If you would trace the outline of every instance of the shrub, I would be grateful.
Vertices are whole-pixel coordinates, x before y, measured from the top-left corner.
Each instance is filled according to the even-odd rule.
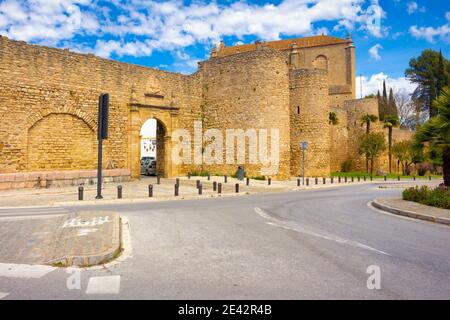
[[[209,172],[205,171],[197,172],[195,171],[193,172],[189,175],[194,176],[198,176],[205,177],[209,175]]]
[[[341,172],[350,172],[353,166],[353,161],[350,159],[346,160],[341,164]]]
[[[450,188],[440,185],[438,188],[432,189],[426,186],[422,186],[419,188],[418,186],[409,188],[403,191],[403,199],[420,203],[427,205],[446,209],[450,209]]]
[[[424,176],[427,172],[432,170],[432,165],[430,163],[424,162],[416,165],[418,175],[420,176]]]

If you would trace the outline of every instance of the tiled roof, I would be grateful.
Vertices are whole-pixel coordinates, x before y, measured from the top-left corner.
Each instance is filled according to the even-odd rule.
[[[340,38],[323,35],[309,37],[299,38],[280,40],[276,41],[264,42],[264,45],[270,48],[277,50],[287,50],[291,48],[293,43],[295,42],[299,48],[313,47],[318,46],[338,44],[346,44],[349,40]],[[228,47],[221,44],[217,52],[217,56],[220,57],[226,56],[238,53],[252,51],[256,49],[256,43],[248,44],[232,46]]]

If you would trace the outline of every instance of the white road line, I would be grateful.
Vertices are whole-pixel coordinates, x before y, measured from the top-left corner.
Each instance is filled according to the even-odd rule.
[[[390,256],[390,254],[359,242],[343,238],[330,234],[319,232],[310,228],[309,230],[304,227],[299,226],[291,224],[287,222],[280,221],[266,213],[261,209],[255,206],[255,212],[265,219],[271,221],[266,223],[267,224],[291,230],[305,234],[313,236],[327,240],[332,241],[339,243],[344,244],[363,249],[376,252],[381,254]]]
[[[57,215],[66,214],[71,212],[63,208],[55,208],[49,207],[45,208],[41,207],[32,208],[34,207],[12,208],[6,208],[2,207],[4,208],[0,208],[0,218],[5,217],[15,217],[28,216],[53,215]]]
[[[116,275],[114,276],[92,277],[89,279],[86,291],[86,294],[118,294],[120,290],[120,275]]]
[[[0,277],[24,278],[40,278],[51,272],[57,268],[54,267],[43,265],[16,264],[0,263]]]
[[[9,295],[9,293],[0,292],[0,299],[2,299]]]

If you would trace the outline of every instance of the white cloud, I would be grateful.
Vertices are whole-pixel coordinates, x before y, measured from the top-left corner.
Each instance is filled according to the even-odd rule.
[[[450,12],[446,12],[445,16],[447,21],[450,21]]]
[[[188,4],[178,0],[170,0],[162,2],[147,0],[113,0],[107,4],[93,0],[4,0],[0,7],[0,33],[11,38],[39,43],[66,44],[76,36],[94,35],[96,43],[92,44],[90,38],[90,50],[87,44],[78,42],[72,45],[76,50],[93,51],[104,57],[108,57],[112,54],[137,56],[148,55],[157,50],[175,50],[197,44],[210,45],[217,42],[225,36],[235,36],[242,41],[246,35],[253,35],[263,40],[278,40],[281,36],[301,36],[329,32],[323,28],[315,28],[315,22],[336,22],[335,30],[344,30],[361,29],[374,36],[381,37],[386,29],[378,26],[385,13],[375,0],[368,2],[364,0],[285,0],[278,4],[252,4],[242,0],[225,4],[219,4],[215,2],[193,2]],[[372,20],[377,23],[367,23]]]
[[[402,91],[408,94],[412,94],[416,86],[404,77],[392,78],[382,72],[380,73],[371,75],[370,77],[364,76],[358,76],[356,79],[356,93],[357,97],[360,97],[361,91],[361,81],[362,83],[362,95],[363,97],[370,94],[375,94],[379,91],[382,92],[383,85],[383,81],[385,80],[387,89],[391,87],[393,88],[394,92]]]
[[[450,43],[450,24],[448,23],[446,24],[436,28],[432,27],[419,27],[415,25],[411,26],[409,30],[412,36],[418,39],[424,39],[428,41],[429,42],[434,42],[436,37],[443,41]]]
[[[416,12],[426,12],[426,8],[423,6],[419,6],[417,2],[411,1],[413,2],[409,2],[405,5],[407,5],[407,11],[409,15],[410,15]]]
[[[372,59],[377,60],[381,60],[381,56],[379,54],[379,50],[383,48],[380,44],[377,44],[375,45],[369,49],[369,54]]]

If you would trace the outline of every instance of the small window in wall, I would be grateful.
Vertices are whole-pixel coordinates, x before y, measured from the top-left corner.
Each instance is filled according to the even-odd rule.
[[[314,68],[328,70],[328,61],[327,57],[323,55],[319,55],[314,59],[313,64]]]

